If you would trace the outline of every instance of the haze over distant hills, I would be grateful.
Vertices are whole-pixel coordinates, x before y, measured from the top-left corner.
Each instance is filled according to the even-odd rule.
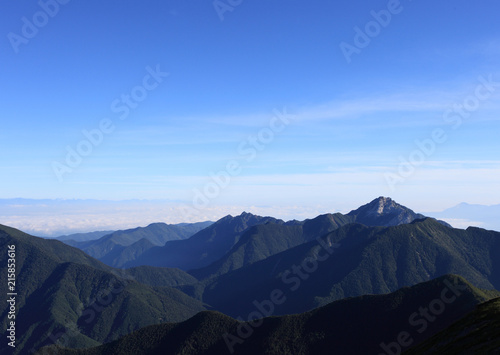
[[[16,245],[16,264],[19,271],[17,307],[18,353],[54,343],[72,348],[98,346],[138,330],[112,346],[144,346],[145,342],[153,347],[175,349],[179,353],[188,353],[200,345],[210,354],[228,347],[222,334],[238,332],[238,320],[256,319],[265,316],[284,316],[265,319],[239,353],[259,353],[266,351],[277,354],[331,351],[332,341],[324,341],[345,330],[357,336],[342,335],[334,346],[345,350],[357,346],[359,351],[375,351],[380,342],[390,343],[399,333],[416,305],[429,304],[443,289],[440,281],[464,285],[470,295],[453,305],[454,310],[442,325],[414,341],[424,341],[474,309],[477,304],[500,295],[497,291],[500,287],[500,233],[473,227],[463,230],[417,213],[389,198],[380,197],[346,214],[325,214],[303,221],[290,221],[244,213],[233,217],[229,215],[213,223],[170,225],[158,223],[146,227],[114,232],[99,239],[75,244],[87,246],[101,261],[61,241],[34,237],[7,226],[0,226],[0,246]],[[7,263],[7,253],[0,255],[0,284],[6,285]],[[7,303],[0,309],[2,326],[7,326]],[[100,261],[137,267],[116,269]],[[367,341],[355,345],[361,331]],[[372,326],[360,329],[361,319]]]
[[[81,233],[77,233],[68,235],[60,236],[54,239],[56,239],[62,241],[84,242],[93,241],[91,240],[96,240],[114,232],[115,231],[94,231],[96,232]]]
[[[74,240],[61,240],[66,244],[77,247],[91,256],[101,260],[111,266],[120,266],[132,259],[136,259],[147,250],[156,246],[162,246],[167,242],[177,240],[182,240],[187,238],[211,225],[214,222],[200,222],[191,224],[185,223],[174,225],[170,225],[163,223],[153,223],[146,227],[142,227],[126,230],[117,231],[107,234],[100,238],[82,242],[78,242]]]
[[[234,217],[229,215],[221,219],[206,229],[202,230],[186,240],[168,242],[163,246],[151,246],[142,244],[135,246],[142,250],[136,254],[131,250],[126,250],[129,256],[138,255],[134,258],[123,257],[109,265],[116,267],[128,267],[146,265],[165,267],[176,267],[185,270],[202,268],[217,261],[233,248],[248,248],[241,243],[255,243],[255,238],[244,235],[249,227],[260,225],[272,224],[280,226],[265,239],[266,246],[261,245],[253,248],[258,250],[253,257],[244,261],[242,265],[247,263],[256,261],[297,245],[310,241],[314,237],[321,235],[347,224],[356,222],[371,226],[392,226],[407,223],[426,216],[418,214],[388,198],[380,197],[345,215],[339,213],[320,216],[312,220],[286,222],[270,217],[263,217],[244,212],[240,215]],[[274,239],[273,245],[269,246],[270,239]],[[109,263],[106,259],[101,261]],[[256,257],[260,252],[260,256]]]
[[[78,233],[85,233],[99,231],[109,231],[129,229],[160,222],[171,224],[186,222],[192,223],[207,220],[216,221],[228,214],[238,215],[243,211],[258,215],[270,215],[283,220],[289,220],[293,219],[304,220],[325,213],[341,211],[346,212],[359,206],[346,203],[316,206],[264,206],[248,208],[248,206],[217,206],[207,207],[200,216],[194,215],[188,220],[179,211],[180,202],[163,200],[102,201],[96,200],[46,200],[24,199],[0,199],[0,223],[14,227],[36,236],[47,237],[55,237]],[[465,228],[470,225],[499,230],[495,217],[483,220],[482,213],[471,214],[474,218],[451,213],[445,216],[427,207],[425,210],[436,213],[422,213],[425,215],[448,220],[454,227]]]
[[[112,231],[130,229],[159,222],[170,224],[176,224],[186,222],[197,222],[210,219],[184,220],[179,210],[180,202],[165,200],[122,200],[118,201],[104,200],[64,199],[0,199],[0,223],[15,227],[33,235],[51,238],[73,234],[101,231]]]
[[[131,229],[140,226],[146,226],[152,223],[162,222],[167,224],[192,223],[209,220],[214,221],[219,219],[228,214],[238,215],[245,210],[257,215],[274,215],[278,211],[281,218],[287,219],[300,218],[304,219],[328,210],[324,207],[294,206],[263,206],[248,208],[248,206],[238,205],[208,206],[199,213],[186,216],[182,211],[185,206],[190,206],[190,201],[152,200],[123,200],[117,201],[101,200],[63,199],[0,199],[0,223],[14,227],[36,236],[47,237],[56,237],[64,235],[98,231]]]
[[[487,206],[475,204],[462,203],[458,205],[445,210],[441,212],[429,212],[428,215],[437,218],[443,219],[447,221],[451,224],[459,228],[465,228],[469,226],[475,226],[493,230],[500,231],[500,204]]]

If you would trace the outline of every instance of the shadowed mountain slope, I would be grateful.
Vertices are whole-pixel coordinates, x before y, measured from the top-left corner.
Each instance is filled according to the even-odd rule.
[[[128,274],[112,268],[92,258],[80,250],[56,240],[49,240],[31,236],[9,227],[0,226],[0,248],[6,251],[0,255],[0,283],[5,294],[7,283],[7,246],[15,246],[16,256],[15,311],[16,343],[15,353],[27,353],[27,350],[58,341],[64,341],[65,345],[79,347],[91,346],[110,341],[141,327],[166,321],[182,321],[205,309],[204,305],[176,289],[169,287],[151,287],[139,283]],[[12,319],[8,318],[9,304],[4,301],[0,307],[2,328],[7,330]],[[6,342],[1,342],[0,353],[12,353]],[[175,276],[171,276],[174,283]]]
[[[165,267],[174,267],[186,270],[204,267],[224,256],[238,241],[242,233],[248,228],[255,225],[268,223],[283,224],[283,221],[270,217],[266,217],[256,216],[248,213],[244,213],[239,216],[234,217],[230,216],[226,216],[208,227],[200,231],[188,239],[168,242],[164,246],[151,248],[144,253],[138,258],[123,265],[125,267],[129,267],[145,265]]]
[[[175,324],[164,324],[147,327],[111,343],[95,348],[79,351],[58,349],[58,354],[93,355],[116,354],[206,354],[295,354],[383,354],[386,347],[394,347],[395,340],[404,338],[406,346],[414,345],[432,336],[469,312],[479,303],[488,300],[491,296],[467,283],[463,278],[451,275],[443,277],[386,295],[365,296],[337,301],[309,312],[292,316],[270,317],[248,323],[241,323],[217,312],[203,312],[184,322]],[[432,312],[436,300],[440,300],[442,307]],[[262,310],[272,313],[272,308],[264,304]],[[434,318],[432,322],[426,319],[427,311]],[[287,302],[279,297],[279,302]]]
[[[404,353],[409,355],[434,354],[446,355],[459,354],[500,354],[500,298],[478,305],[475,310],[446,329],[417,346]]]
[[[258,261],[314,239],[340,227],[350,222],[350,219],[340,214],[328,214],[321,215],[313,219],[298,223],[276,224],[271,222],[264,224],[254,226],[245,231],[237,243],[220,259],[204,268],[196,270],[191,270],[190,274],[200,279],[217,276],[221,275]]]
[[[161,246],[170,241],[187,239],[196,233],[212,224],[212,222],[201,222],[189,224],[185,223],[174,225],[170,225],[163,223],[153,223],[146,227],[142,227],[126,230],[120,230],[104,236],[98,239],[85,242],[63,241],[67,244],[74,246],[82,250],[91,256],[102,261],[108,265],[115,267],[121,267],[129,261],[137,259],[147,250],[156,246]]]
[[[395,202],[389,198],[380,197],[346,215],[338,213],[321,215],[315,218],[300,222],[296,221],[285,222],[269,217],[261,217],[246,213],[236,217],[226,216],[205,230],[201,231],[187,240],[168,242],[165,246],[151,248],[134,260],[124,264],[111,264],[116,266],[127,267],[143,265],[170,267],[176,267],[185,270],[194,269],[190,272],[198,278],[207,278],[226,273],[304,243],[310,241],[347,224],[356,222],[370,226],[391,226],[409,223],[417,219],[425,217]]]
[[[253,301],[267,298],[275,288],[285,292],[289,300],[286,304],[277,307],[277,314],[287,314],[303,312],[339,299],[367,294],[381,294],[390,292],[450,273],[458,274],[466,278],[475,286],[487,289],[500,289],[500,233],[474,228],[463,230],[449,228],[430,218],[394,227],[368,227],[357,224],[346,225],[317,240],[303,244],[223,275],[201,282],[197,285],[181,288],[189,294],[198,297],[218,310],[233,317],[252,312]]]

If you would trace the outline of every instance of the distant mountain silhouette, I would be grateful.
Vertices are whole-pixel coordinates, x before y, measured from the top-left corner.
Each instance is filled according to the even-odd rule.
[[[212,222],[201,222],[197,223],[185,223],[174,225],[170,225],[163,223],[154,223],[147,226],[126,230],[115,231],[98,239],[85,242],[76,242],[72,240],[62,240],[68,244],[77,247],[93,257],[98,259],[111,266],[116,267],[120,267],[132,260],[137,258],[148,249],[157,246],[162,246],[169,241],[186,239],[190,237],[194,234],[212,224]]]
[[[73,243],[86,242],[94,240],[96,240],[114,232],[115,231],[96,231],[94,232],[82,233],[78,233],[56,237],[55,239],[59,240],[71,245]]]
[[[488,206],[475,204],[462,203],[458,205],[440,212],[429,212],[429,215],[439,218],[450,220],[450,223],[457,223],[463,225],[464,227],[469,226],[474,226],[492,230],[500,231],[500,223],[499,219],[500,213],[500,204]]]
[[[208,266],[204,268],[190,271],[190,273],[200,279],[217,276],[240,268],[296,246],[305,243],[336,229],[343,225],[350,223],[351,219],[341,214],[327,214],[302,222],[298,222],[282,224],[278,224],[270,222],[254,226],[247,229],[235,245],[221,258]]]
[[[500,296],[493,288],[500,289],[500,233],[473,227],[464,230],[452,228],[441,222],[415,213],[387,198],[381,197],[347,214],[325,214],[309,220],[285,222],[275,218],[243,213],[238,216],[227,216],[210,225],[179,225],[175,227],[162,224],[113,233],[98,240],[88,242],[87,246],[109,265],[134,266],[128,269],[116,269],[58,240],[37,238],[5,226],[0,226],[0,249],[15,243],[18,290],[16,327],[18,334],[17,353],[53,343],[59,339],[59,344],[72,348],[92,347],[111,341],[146,326],[167,323],[140,331],[115,343],[125,352],[149,344],[154,351],[166,347],[180,353],[196,353],[194,349],[203,349],[208,355],[227,348],[222,334],[237,332],[240,324],[230,317],[246,320],[259,309],[263,315],[282,316],[267,318],[251,339],[236,350],[242,353],[321,353],[331,349],[331,338],[338,333],[337,349],[382,353],[376,348],[382,342],[390,345],[408,322],[408,313],[417,303],[428,305],[441,282],[464,283],[463,277],[473,286],[465,286],[473,295],[442,323],[422,338],[415,334],[415,343],[443,330],[483,300]],[[0,255],[0,284],[7,285],[7,253]],[[187,235],[197,228],[202,228],[186,239],[168,241],[162,246],[155,245],[152,240]],[[261,310],[261,303],[276,297],[287,300],[273,304],[272,311]],[[0,307],[2,325],[7,329],[9,304]],[[0,352],[6,352],[7,344],[2,343]],[[204,312],[194,315],[206,309],[225,313]],[[359,342],[360,333],[366,341]],[[97,354],[105,348],[95,348]]]
[[[300,222],[296,221],[285,222],[271,217],[262,217],[248,213],[244,213],[237,217],[226,216],[205,230],[200,231],[187,240],[167,242],[164,247],[152,247],[139,253],[127,251],[125,257],[100,258],[103,262],[116,267],[128,267],[144,265],[167,267],[176,267],[185,270],[207,268],[203,270],[193,270],[191,274],[204,278],[234,270],[243,266],[260,260],[290,248],[312,240],[340,227],[347,224],[356,222],[370,226],[393,226],[407,223],[426,217],[394,202],[391,198],[380,197],[346,215],[338,213],[321,215],[313,219]],[[134,259],[129,255],[139,255]]]
[[[140,266],[145,265],[167,267],[174,267],[186,270],[204,267],[224,256],[238,241],[244,231],[250,227],[261,224],[271,223],[278,224],[284,224],[283,221],[270,217],[263,217],[244,212],[240,215],[235,217],[227,216],[223,218],[189,238],[185,240],[171,241],[160,247],[150,248],[136,259],[120,266],[127,267]]]

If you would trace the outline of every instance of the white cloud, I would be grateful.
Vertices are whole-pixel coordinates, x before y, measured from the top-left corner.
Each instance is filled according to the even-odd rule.
[[[465,219],[451,218],[438,218],[442,220],[443,220],[451,225],[452,227],[462,229],[466,229],[471,226],[478,227],[484,227],[484,222],[478,221],[473,221]]]
[[[211,220],[215,221],[229,214],[238,215],[244,211],[260,215],[268,215],[286,220],[310,218],[322,213],[330,212],[327,207],[318,205],[309,207],[289,206],[273,206],[251,205],[244,206],[232,205],[213,205],[191,214],[187,220],[180,207],[189,205],[164,201],[91,201],[77,200],[70,203],[63,200],[46,205],[40,204],[32,204],[33,200],[26,200],[25,204],[15,205],[0,205],[0,223],[37,236],[48,236],[53,237],[65,234],[103,230],[113,230],[133,228],[159,222],[172,224],[186,222],[194,222]]]

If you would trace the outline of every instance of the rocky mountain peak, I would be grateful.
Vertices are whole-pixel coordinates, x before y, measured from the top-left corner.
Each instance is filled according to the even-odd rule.
[[[425,218],[423,215],[417,214],[410,209],[399,204],[390,198],[381,196],[367,204],[360,207],[356,210],[351,211],[348,215],[355,218],[356,222],[368,225],[381,225],[388,226],[409,223],[416,219]]]

